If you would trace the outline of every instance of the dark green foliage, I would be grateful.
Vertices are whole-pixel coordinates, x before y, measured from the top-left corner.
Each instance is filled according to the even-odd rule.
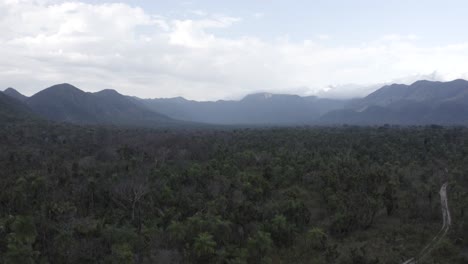
[[[23,263],[27,264],[30,263],[34,263],[34,259],[40,252],[35,251],[32,246],[36,239],[37,234],[35,225],[32,217],[18,216],[12,219],[9,227],[10,231],[6,236],[6,250],[4,259],[5,263],[9,263],[13,264],[18,263]]]
[[[397,263],[418,253],[439,230],[441,223],[439,192],[440,184],[449,180],[449,204],[454,222],[448,235],[427,259],[428,263],[462,263],[468,239],[468,130],[463,128],[424,127],[406,128],[391,127],[369,128],[321,128],[166,131],[139,129],[133,130],[36,123],[6,123],[0,130],[0,263],[358,263]]]

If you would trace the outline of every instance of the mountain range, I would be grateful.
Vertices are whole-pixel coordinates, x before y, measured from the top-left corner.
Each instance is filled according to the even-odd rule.
[[[127,97],[120,94],[113,90],[104,90],[94,93],[85,92],[69,84],[59,84],[41,91],[24,101],[37,114],[45,118],[56,121],[62,121],[81,124],[101,124],[124,125],[136,126],[143,125],[151,127],[169,123],[175,121],[168,117],[154,112],[141,105],[134,102]]]
[[[248,95],[241,100],[201,102],[181,98],[145,99],[123,95],[114,90],[103,90],[95,93],[85,92],[69,84],[54,85],[28,97],[10,87],[0,94],[0,121],[35,117],[48,120],[81,124],[96,124],[153,127],[181,126],[199,124],[238,125],[256,126],[269,125],[337,125],[344,124],[367,125],[378,125],[387,124],[410,125],[439,124],[444,125],[468,125],[468,81],[462,80],[447,82],[418,81],[410,85],[394,84],[385,86],[362,98],[347,100],[328,99],[311,96],[302,97],[297,95],[262,93]]]
[[[464,125],[468,124],[468,81],[459,79],[448,82],[418,81],[410,85],[394,84],[383,87],[363,98],[354,100],[345,106],[345,108],[331,111],[321,116],[318,122],[328,124],[341,124],[346,123],[350,124],[367,125],[392,124],[409,125],[441,124],[442,125]]]
[[[43,90],[30,97],[26,97],[12,88],[5,90],[2,96],[9,96],[11,101],[41,118],[54,121],[66,122],[78,124],[98,124],[113,125],[134,126],[157,127],[174,125],[180,122],[166,116],[154,112],[126,96],[120,94],[113,90],[104,90],[94,93],[85,92],[69,84],[58,84]]]
[[[222,100],[213,102],[200,102],[188,100],[180,97],[165,99],[136,99],[152,110],[180,120],[205,123],[229,125],[237,124],[252,125],[302,125],[311,124],[322,115],[332,110],[342,109],[348,101],[342,100],[327,99],[319,98],[314,96],[302,97],[295,95],[262,93],[248,95],[239,101],[226,101]]]

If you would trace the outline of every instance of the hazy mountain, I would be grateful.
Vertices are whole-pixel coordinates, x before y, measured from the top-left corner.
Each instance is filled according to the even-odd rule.
[[[113,90],[105,90],[95,93],[85,92],[69,84],[54,85],[28,98],[11,88],[1,93],[0,110],[4,116],[22,116],[17,113],[29,114],[33,112],[47,119],[84,124],[106,124],[157,127],[201,123],[228,125],[292,125],[315,124],[351,124],[366,125],[391,124],[413,125],[428,124],[461,124],[468,125],[468,81],[456,80],[449,82],[418,81],[410,85],[392,84],[381,88],[361,99],[345,100],[324,99],[312,96],[303,97],[295,95],[262,93],[248,95],[239,101],[230,101],[200,102],[188,100],[181,97],[165,99],[143,99],[121,95]]]
[[[21,120],[34,118],[34,115],[27,105],[20,101],[10,96],[5,94],[4,92],[0,92],[0,121],[5,122],[3,121]]]
[[[18,100],[24,102],[28,97],[20,93],[16,90],[15,89],[10,87],[5,90],[4,93],[5,94]]]
[[[248,95],[239,101],[226,101],[222,100],[213,102],[200,102],[188,100],[180,97],[165,99],[140,99],[145,105],[157,112],[162,113],[175,119],[197,122],[219,124],[247,124],[254,125],[275,124],[284,125],[311,124],[320,116],[329,111],[342,108],[346,104],[345,100],[322,99],[313,96],[307,97],[302,97],[295,95],[260,93]]]
[[[468,82],[461,79],[448,82],[418,81],[410,85],[394,84],[383,87],[370,94],[359,101],[353,106],[357,108],[370,105],[386,106],[390,106],[394,103],[397,108],[402,102],[413,103],[442,103],[443,101],[456,99],[461,96],[466,96],[468,89]]]
[[[320,123],[337,124],[345,123],[352,124],[384,124],[384,123],[409,125],[414,124],[468,124],[468,81],[462,80],[455,80],[450,82],[417,81],[411,85],[406,85],[396,84],[385,86],[363,98],[352,102],[344,109],[330,112],[324,115],[320,119]]]
[[[26,102],[34,112],[50,120],[61,121],[83,124],[110,124],[119,125],[148,126],[155,127],[170,124],[175,122],[166,116],[156,113],[113,90],[104,90],[100,92],[94,93],[85,92],[69,84],[59,84],[41,91],[27,99]]]

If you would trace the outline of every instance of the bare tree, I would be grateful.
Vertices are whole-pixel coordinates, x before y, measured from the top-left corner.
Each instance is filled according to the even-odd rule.
[[[141,222],[139,218],[140,212],[140,206],[141,202],[149,191],[148,184],[148,178],[140,173],[136,173],[126,177],[116,184],[113,189],[113,201],[119,205],[127,210],[131,210],[131,219],[134,223],[136,219],[136,214],[138,214],[137,224],[140,231],[141,227]]]

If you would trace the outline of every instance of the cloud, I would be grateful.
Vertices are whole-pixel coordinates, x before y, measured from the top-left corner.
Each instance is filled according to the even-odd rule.
[[[254,91],[295,92],[306,94],[320,94],[337,97],[362,95],[373,84],[381,84],[406,76],[421,76],[436,71],[440,78],[447,79],[468,76],[468,43],[456,43],[444,46],[418,45],[418,36],[392,35],[382,36],[363,44],[351,46],[338,45],[319,39],[328,39],[324,34],[315,40],[293,41],[283,37],[273,40],[267,40],[254,36],[227,37],[233,25],[248,26],[242,18],[205,13],[193,18],[167,18],[164,14],[150,13],[138,7],[120,3],[97,4],[43,0],[0,0],[0,87],[13,86],[29,94],[56,83],[69,82],[89,91],[113,88],[123,93],[145,97],[161,97],[184,96],[191,99],[208,100],[240,96]],[[351,83],[357,85],[341,85]]]
[[[329,40],[331,37],[329,35],[323,34],[321,34],[316,37],[320,40]]]
[[[405,35],[393,34],[387,34],[389,35],[384,35],[381,39],[381,41],[412,41],[420,39],[418,38],[420,37],[414,34]]]
[[[169,35],[169,44],[178,45],[190,48],[195,48],[210,47],[214,44],[216,45],[215,41],[220,41],[214,35],[207,33],[207,29],[224,28],[228,27],[234,23],[241,20],[238,18],[223,16],[214,17],[198,20],[176,20],[172,21],[172,31]]]
[[[264,17],[265,15],[265,14],[261,12],[257,12],[252,15],[255,19],[260,19]]]
[[[194,14],[194,15],[203,17],[208,15],[207,12],[206,12],[202,10],[192,10],[188,13]]]

